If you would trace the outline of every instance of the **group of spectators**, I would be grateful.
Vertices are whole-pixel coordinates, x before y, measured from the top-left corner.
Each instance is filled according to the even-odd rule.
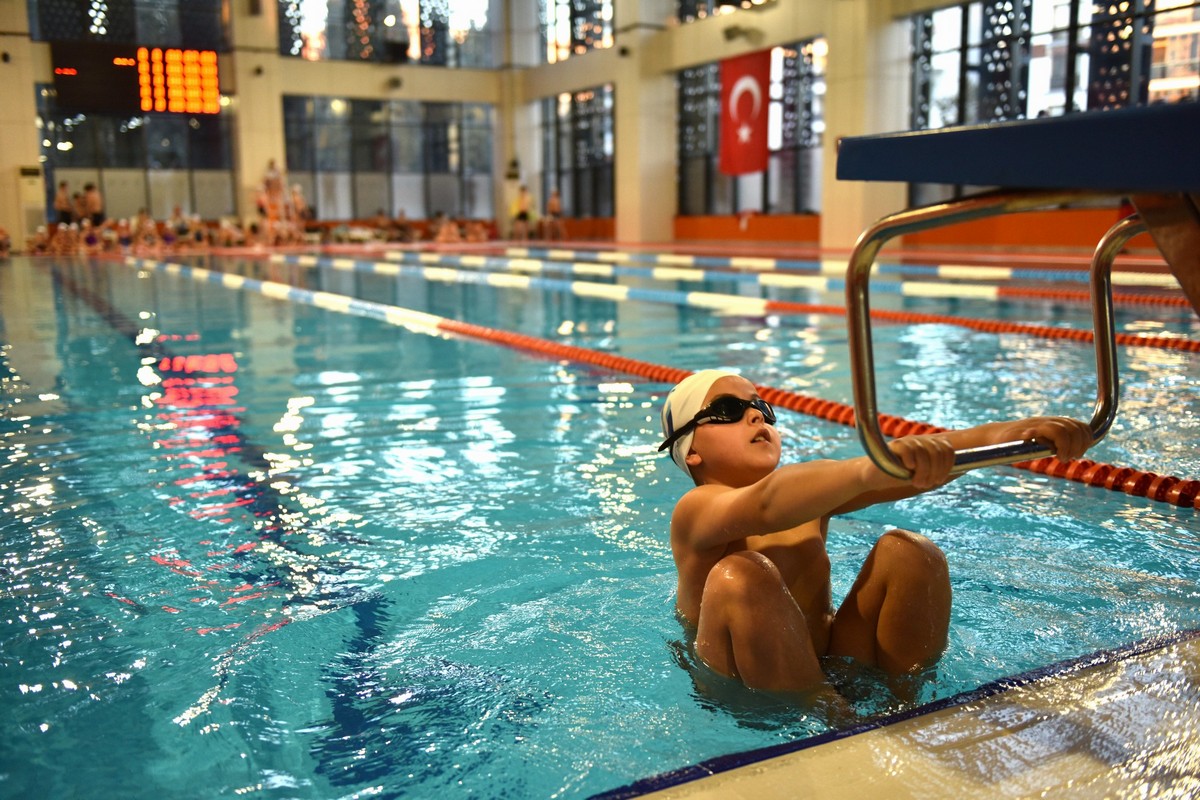
[[[272,158],[256,191],[256,216],[244,224],[227,217],[212,225],[176,206],[169,218],[159,223],[143,208],[134,218],[108,219],[103,198],[96,183],[87,182],[80,191],[72,192],[68,181],[59,181],[53,204],[54,220],[38,229],[27,250],[32,254],[74,255],[123,254],[169,254],[213,248],[279,246],[333,242],[402,242],[471,243],[488,241],[498,235],[491,225],[479,220],[454,219],[439,211],[425,222],[409,220],[402,210],[394,219],[380,209],[372,220],[357,224],[317,225],[299,184],[289,186]],[[528,188],[522,186],[512,211],[513,237],[527,240],[535,224],[547,238],[564,239],[560,201],[556,191],[547,199],[546,212],[539,225],[535,220]],[[0,228],[0,257],[8,255],[11,245],[8,234]]]
[[[91,218],[39,227],[29,247],[30,254],[73,255],[97,255],[103,253],[163,254],[208,247],[215,244],[232,245],[235,237],[227,234],[223,240],[196,215],[185,216],[177,205],[171,218],[160,224],[142,208],[134,218],[105,219],[96,224]]]
[[[105,211],[103,198],[97,185],[91,182],[84,184],[82,191],[71,192],[68,182],[64,180],[59,182],[53,203],[57,225],[80,224],[85,221],[90,221],[93,226],[99,226],[105,222]]]

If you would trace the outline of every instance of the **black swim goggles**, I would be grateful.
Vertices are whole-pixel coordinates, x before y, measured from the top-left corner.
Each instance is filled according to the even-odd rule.
[[[708,420],[715,424],[730,424],[740,422],[749,408],[754,408],[760,411],[767,425],[775,425],[776,417],[772,406],[761,398],[745,399],[730,395],[725,395],[717,398],[701,410],[688,422],[676,429],[658,448],[659,452],[667,449],[696,428],[701,421]]]

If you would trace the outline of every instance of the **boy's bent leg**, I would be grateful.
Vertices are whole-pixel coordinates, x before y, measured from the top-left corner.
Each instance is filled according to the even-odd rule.
[[[738,678],[751,688],[774,691],[805,691],[823,684],[824,677],[812,645],[805,618],[788,589],[777,567],[763,554],[747,551],[726,556],[710,572],[704,588],[695,644],[696,654],[711,668],[725,675]]]
[[[854,584],[834,618],[829,654],[847,656],[897,675],[932,664],[945,648],[951,607],[951,591],[945,555],[933,542],[921,535],[901,530],[892,530],[880,537],[868,556]]]

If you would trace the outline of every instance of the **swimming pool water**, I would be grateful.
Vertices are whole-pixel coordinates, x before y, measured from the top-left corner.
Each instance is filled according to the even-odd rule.
[[[666,535],[671,506],[689,483],[657,450],[657,405],[668,386],[479,342],[422,335],[377,322],[108,263],[56,265],[19,259],[0,268],[0,453],[1,702],[8,720],[0,761],[0,791],[6,796],[216,797],[585,796],[712,757],[789,741],[828,729],[820,715],[743,696],[714,699],[698,688],[675,654],[681,634],[672,612],[674,577]],[[948,552],[955,595],[950,646],[918,700],[940,698],[1049,663],[1200,624],[1196,512],[1008,468],[970,474],[939,492],[835,521],[830,534],[835,599],[843,595],[875,537],[894,524],[927,532]],[[763,383],[845,402],[850,396],[843,318],[831,317],[749,319],[669,306],[231,262],[227,267],[684,368],[732,366]],[[1036,412],[1091,415],[1092,351],[1075,343],[976,333],[943,325],[881,326],[875,332],[881,410],[950,427]],[[1122,347],[1123,406],[1113,430],[1089,457],[1183,477],[1200,476],[1195,355]],[[792,457],[860,454],[854,430],[781,410],[779,426]],[[904,300],[905,308],[1087,325],[1074,308]],[[1120,324],[1197,333],[1187,314],[1137,310]],[[896,709],[895,703],[862,701],[863,714]]]

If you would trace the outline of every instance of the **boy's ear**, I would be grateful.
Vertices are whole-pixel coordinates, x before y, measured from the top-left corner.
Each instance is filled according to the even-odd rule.
[[[685,463],[690,467],[696,467],[702,463],[702,457],[694,450],[691,448],[685,458]]]

